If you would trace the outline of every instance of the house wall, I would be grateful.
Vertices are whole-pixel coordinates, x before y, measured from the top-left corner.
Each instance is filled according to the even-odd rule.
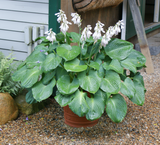
[[[28,55],[28,48],[26,43],[25,45],[25,35],[24,31],[26,27],[30,26],[34,27],[39,26],[37,27],[44,26],[44,32],[48,30],[48,10],[49,0],[0,0],[0,51],[1,51],[5,54],[3,55],[7,55],[12,52],[11,51],[12,49],[13,57],[17,60],[24,60]]]

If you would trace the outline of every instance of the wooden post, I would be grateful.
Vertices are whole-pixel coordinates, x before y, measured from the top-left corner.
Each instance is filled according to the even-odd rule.
[[[135,26],[138,39],[142,54],[146,57],[146,72],[149,73],[154,73],[154,68],[153,66],[151,57],[150,52],[148,45],[148,44],[145,32],[143,25],[143,24],[139,8],[137,5],[136,0],[128,0],[132,15],[134,22],[134,24]]]

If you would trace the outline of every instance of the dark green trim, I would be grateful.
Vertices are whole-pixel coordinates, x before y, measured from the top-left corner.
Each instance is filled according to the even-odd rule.
[[[55,13],[59,12],[59,10],[61,6],[61,0],[49,0],[49,29],[52,28],[52,29],[55,33],[59,33],[59,27],[60,25],[57,21],[57,16],[56,18]]]
[[[145,27],[145,32],[148,33],[157,29],[160,28],[160,22],[157,23],[146,28]]]

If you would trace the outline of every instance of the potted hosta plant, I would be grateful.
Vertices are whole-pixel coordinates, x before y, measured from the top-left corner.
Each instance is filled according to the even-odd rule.
[[[77,24],[80,30],[80,34],[73,32],[68,33],[67,31],[71,23],[67,21],[67,17],[61,9],[60,12],[56,14],[58,18],[57,21],[61,24],[60,28],[61,32],[56,34],[50,29],[46,34],[48,36],[37,38],[42,40],[41,44],[36,47],[32,53],[19,67],[12,77],[14,81],[21,81],[22,86],[29,89],[26,99],[29,103],[39,102],[48,98],[53,92],[53,88],[56,87],[57,91],[54,99],[64,108],[65,123],[75,127],[86,126],[83,122],[80,124],[79,120],[83,117],[82,121],[86,122],[87,126],[91,126],[97,123],[97,119],[106,111],[111,120],[117,123],[123,120],[127,111],[127,105],[123,96],[127,96],[132,102],[138,105],[143,105],[145,98],[145,91],[143,78],[137,70],[138,70],[145,66],[146,58],[139,52],[133,49],[133,44],[123,40],[115,38],[110,38],[114,35],[117,35],[123,27],[123,21],[118,21],[114,27],[109,27],[106,33],[103,29],[104,24],[98,21],[95,26],[93,36],[91,30],[91,26],[89,25],[81,32],[81,21],[80,16],[76,13],[72,13],[71,16],[73,17],[72,21]],[[71,118],[73,114],[79,115],[80,119]],[[65,115],[70,113],[72,113],[69,117]],[[91,125],[87,123],[91,122]]]

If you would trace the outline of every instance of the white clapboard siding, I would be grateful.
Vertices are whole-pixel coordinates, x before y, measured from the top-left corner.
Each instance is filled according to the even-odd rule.
[[[48,14],[48,4],[38,3],[28,3],[16,1],[12,1],[6,0],[7,1],[2,1],[0,4],[0,9],[9,10],[20,11],[25,12],[40,13],[44,14]]]
[[[23,22],[10,21],[0,20],[0,29],[3,28],[3,30],[8,30],[20,32],[24,32],[24,28],[28,26],[32,26],[33,27],[38,26],[38,27],[42,26],[42,24],[27,23]],[[45,26],[45,31],[49,30],[48,29],[48,24],[44,25],[44,23],[43,26]]]
[[[10,41],[4,40],[0,40],[0,47],[3,49],[8,48],[9,50],[18,51],[27,52],[28,51],[27,46],[24,42],[20,43],[21,42]]]
[[[12,11],[0,10],[0,19],[7,20],[16,21],[23,22],[34,23],[47,24],[48,22],[48,15],[42,14],[32,13],[22,12]]]
[[[15,51],[7,50],[0,49],[1,52],[6,56],[8,56],[11,52],[13,54],[13,58],[15,58],[15,60],[25,60],[28,55],[26,52],[19,52]]]
[[[25,28],[30,26],[33,27],[39,27],[44,26],[44,31],[48,31],[48,14],[49,0],[0,0],[0,50],[5,54],[3,55],[8,55],[11,51],[10,51],[11,49],[13,54],[17,61],[18,60],[25,60],[28,55],[28,47],[26,43],[25,45],[25,31],[24,33]]]
[[[0,30],[0,39],[8,40],[17,41],[24,42],[25,38],[24,37],[24,31],[22,34],[22,32],[8,31]]]
[[[42,3],[47,3],[48,5],[48,0],[10,0],[12,1],[16,1],[29,2]],[[4,1],[2,0],[0,0],[0,1]]]

